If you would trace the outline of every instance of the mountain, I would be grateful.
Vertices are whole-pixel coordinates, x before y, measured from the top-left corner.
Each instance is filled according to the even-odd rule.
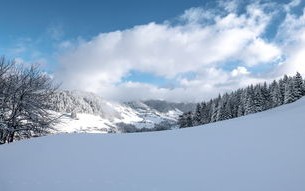
[[[92,190],[123,191],[127,190],[164,191],[172,190],[179,191],[191,190],[228,191],[244,190],[251,191],[305,191],[305,117],[305,97],[296,102],[258,113],[197,127],[176,130],[147,133],[125,134],[65,134],[42,137],[26,140],[0,146],[0,161],[1,167],[0,180],[1,190],[8,191],[30,190],[35,191]]]
[[[160,112],[164,113],[178,109],[179,110],[183,112],[186,112],[191,111],[195,109],[196,105],[195,103],[179,103],[169,102],[161,100],[148,100],[143,102],[145,104],[151,108],[152,108]]]
[[[76,91],[59,91],[52,97],[50,110],[54,111],[56,115],[61,116],[60,121],[54,128],[53,133],[66,133],[77,132],[98,133],[121,132],[147,131],[151,129],[169,129],[177,127],[177,122],[178,116],[184,112],[194,109],[195,105],[191,103],[171,103],[169,102],[156,100],[140,101],[121,103],[107,101],[95,94],[86,92]]]

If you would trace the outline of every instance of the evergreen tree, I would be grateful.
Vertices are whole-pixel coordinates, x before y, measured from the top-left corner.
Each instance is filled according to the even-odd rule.
[[[246,88],[238,90],[229,94],[225,93],[222,97],[220,94],[217,98],[213,99],[208,102],[203,102],[197,105],[194,113],[190,112],[184,113],[179,119],[179,123],[181,127],[189,127],[195,125],[205,124],[222,120],[230,119],[236,117],[258,112],[272,108],[283,104],[290,103],[295,101],[305,94],[305,84],[299,72],[293,78],[286,75],[278,81],[274,80],[271,84],[267,85],[267,83],[260,84],[254,85],[256,86],[251,85]]]
[[[241,94],[240,99],[240,103],[238,107],[238,111],[237,116],[238,117],[245,115],[245,107],[247,100],[247,91],[244,89],[243,88]]]
[[[230,104],[231,108],[231,112],[232,118],[234,118],[238,116],[238,109],[241,104],[241,89],[238,90],[230,94],[229,99]]]
[[[285,90],[284,103],[287,104],[295,101],[294,90],[293,80],[290,78],[287,82],[285,86]]]
[[[267,84],[265,81],[262,87],[261,87],[262,103],[262,109],[265,110],[272,108],[272,99],[270,89],[269,89]]]
[[[274,80],[271,85],[270,88],[271,95],[272,105],[270,106],[275,107],[276,107],[282,104],[281,101],[281,94],[279,84],[278,85],[277,81]]]
[[[220,121],[226,119],[224,118],[224,114],[225,110],[224,112],[225,107],[225,104],[223,99],[221,99],[218,106],[216,118],[216,121]]]
[[[247,114],[255,113],[254,102],[254,92],[252,84],[251,86],[247,88],[246,93],[245,109],[244,115],[249,115]]]
[[[203,107],[203,113],[202,111],[203,117],[204,120],[202,121],[204,125],[205,124],[210,123],[212,112],[212,100],[210,100],[206,105],[205,110],[203,106],[202,109]]]
[[[258,112],[263,111],[264,99],[262,95],[261,87],[260,85],[256,85],[254,90],[253,103],[253,111],[254,113]]]
[[[295,98],[293,99],[298,99],[303,96],[303,81],[302,77],[298,71],[295,76],[293,78],[293,82],[294,96]]]
[[[205,124],[208,123],[209,119],[209,115],[208,117],[209,111],[207,107],[207,104],[204,102],[202,102],[201,107],[201,111],[200,122],[201,124]]]
[[[305,96],[305,79],[304,79],[302,88],[303,94],[301,95]]]
[[[211,120],[209,121],[214,122],[218,121],[218,117],[217,119],[219,107],[219,102],[221,98],[220,94],[218,97],[219,98],[214,99],[212,104],[211,119]]]
[[[179,116],[178,120],[178,124],[180,128],[184,128],[187,127],[187,122],[186,113],[183,113],[183,114]]]
[[[196,106],[196,107],[193,120],[194,125],[201,125],[202,123],[201,124],[202,118],[202,110],[201,105],[199,102]]]
[[[233,117],[232,114],[232,109],[230,100],[228,100],[225,105],[224,112],[224,120],[229,119],[231,119]]]
[[[231,108],[229,100],[229,95],[227,94],[225,94],[220,101],[218,108],[217,118],[217,122],[218,121],[224,120],[232,118]]]
[[[186,115],[186,127],[192,127],[194,125],[193,120],[193,113],[192,112],[188,112]]]
[[[279,87],[280,95],[279,93],[280,101],[280,105],[284,104],[285,95],[285,91],[286,81],[285,83],[283,79],[280,79],[279,82]]]

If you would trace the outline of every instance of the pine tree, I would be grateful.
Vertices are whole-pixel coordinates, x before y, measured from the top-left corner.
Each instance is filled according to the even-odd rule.
[[[187,117],[186,113],[183,113],[183,114],[179,116],[178,120],[178,124],[180,128],[184,128],[187,127]]]
[[[247,115],[255,112],[254,103],[254,92],[252,84],[251,86],[247,88],[246,93],[245,109],[244,115]]]
[[[211,122],[210,119],[211,121],[212,109],[212,100],[210,100],[206,105],[205,110],[203,106],[203,113],[202,111],[203,117],[203,124],[206,124]]]
[[[243,105],[239,105],[238,109],[237,116],[238,117],[244,116],[244,111],[245,113],[244,106]]]
[[[230,94],[229,99],[230,104],[231,108],[231,112],[232,118],[234,118],[238,116],[238,111],[239,107],[241,104],[241,89],[238,89],[238,90]]]
[[[227,94],[225,94],[220,101],[218,108],[217,118],[217,122],[218,121],[224,120],[232,118],[231,106],[229,100],[229,95]]]
[[[217,112],[216,121],[219,121],[224,120],[224,112],[225,104],[223,100],[220,100],[220,102],[218,106]]]
[[[200,122],[201,124],[205,124],[209,122],[209,115],[208,117],[209,112],[207,106],[207,105],[204,101],[201,105],[201,111]]]
[[[186,127],[190,127],[194,126],[193,119],[193,113],[191,112],[187,112],[186,117]]]
[[[247,91],[244,89],[243,88],[241,94],[240,99],[240,103],[238,107],[238,110],[237,117],[244,116],[245,114],[245,107],[247,100]]]
[[[278,85],[277,81],[274,80],[271,85],[270,88],[271,95],[272,105],[270,106],[275,107],[276,107],[282,104],[281,101],[281,94],[279,84]]]
[[[286,81],[285,83],[283,79],[280,79],[278,84],[279,84],[280,95],[279,93],[280,100],[280,105],[284,104],[285,95],[285,91]]]
[[[232,117],[232,109],[230,100],[228,100],[225,105],[224,112],[224,119],[231,119]]]
[[[215,122],[219,119],[217,118],[219,107],[219,102],[221,98],[220,94],[218,97],[219,98],[214,99],[212,104],[211,111],[212,109],[211,114],[211,120],[209,121],[214,122]]]
[[[289,77],[287,75],[283,75],[285,76],[281,79],[283,80],[280,80],[280,88],[282,96],[282,104],[286,103],[285,102],[285,97],[286,87],[289,82]]]
[[[260,85],[256,85],[254,90],[253,103],[253,111],[254,113],[258,112],[263,111],[264,98],[263,98],[262,94],[261,87]]]
[[[199,102],[196,106],[196,107],[193,120],[194,125],[199,125],[203,124],[201,123],[202,119],[201,120],[202,116],[202,110],[201,105]]]
[[[261,87],[262,103],[262,109],[265,110],[272,108],[272,99],[270,89],[269,89],[267,84],[265,81],[262,87]]]
[[[301,95],[305,96],[305,79],[304,79],[302,88],[303,94]]]
[[[285,91],[284,102],[285,104],[290,103],[295,101],[294,91],[293,80],[290,78],[287,82],[285,86]]]
[[[294,99],[296,100],[303,96],[303,81],[302,77],[298,71],[295,76],[293,78],[293,88],[294,92],[293,94],[295,98]]]

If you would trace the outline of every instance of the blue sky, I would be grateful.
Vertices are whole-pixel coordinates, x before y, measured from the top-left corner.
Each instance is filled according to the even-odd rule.
[[[0,21],[1,25],[0,38],[0,51],[10,58],[21,57],[26,60],[33,61],[39,57],[42,57],[50,61],[48,68],[52,68],[58,63],[53,57],[56,41],[67,39],[75,39],[79,37],[87,40],[101,33],[127,29],[137,25],[145,24],[151,22],[163,23],[165,20],[174,19],[178,15],[188,8],[195,6],[206,6],[213,3],[205,0],[181,0],[177,1],[171,0],[131,0],[127,1],[117,0],[49,0],[2,0],[0,8]],[[28,44],[30,51],[22,51],[20,45]],[[39,51],[40,56],[36,51]]]
[[[18,0],[2,0],[0,8],[0,54],[4,55],[19,62],[32,63],[37,62],[57,80],[63,83],[62,88],[83,90],[98,93],[108,99],[121,100],[146,99],[164,99],[176,101],[197,101],[209,98],[226,91],[230,91],[248,84],[266,81],[279,77],[285,73],[292,74],[298,71],[305,75],[305,67],[302,62],[305,51],[305,20],[304,11],[305,1],[300,0],[258,1],[243,1],[239,0],[225,1],[185,0],[174,1],[166,0],[153,0],[149,1],[137,0],[128,1],[110,0],[63,1],[31,0],[24,1]]]
[[[52,42],[50,43],[51,38],[49,33],[51,29],[61,30],[57,40],[66,38],[70,39],[80,37],[89,39],[103,32],[109,32],[119,30],[127,29],[137,25],[145,24],[151,22],[163,22],[164,20],[173,19],[178,15],[188,8],[195,6],[201,6],[209,3],[203,0],[184,0],[178,1],[150,0],[146,1],[140,0],[131,0],[127,1],[117,0],[52,0],[29,0],[25,1],[19,0],[1,0],[0,14],[1,32],[0,42],[2,46],[12,46],[21,39],[26,39],[28,38],[35,39],[39,38],[43,40],[39,45],[42,51],[51,49]]]

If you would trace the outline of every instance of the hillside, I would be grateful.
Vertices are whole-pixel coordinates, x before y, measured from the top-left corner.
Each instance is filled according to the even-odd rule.
[[[274,109],[234,119],[219,122],[197,127],[171,131],[130,134],[75,134],[57,135],[20,141],[15,143],[0,146],[0,160],[1,168],[0,179],[1,191],[18,191],[22,190],[41,191],[91,190],[124,191],[128,190],[151,191],[187,190],[232,191],[242,190],[251,191],[305,191],[305,99],[303,98],[296,102],[278,107]]]
[[[51,106],[50,110],[54,111],[59,115],[57,116],[63,115],[60,119],[60,123],[55,126],[53,133],[68,133],[75,132],[98,133],[116,132],[121,130],[122,126],[131,126],[138,129],[147,128],[153,128],[157,125],[166,125],[168,129],[176,126],[178,116],[184,112],[193,110],[195,108],[195,104],[177,103],[172,103],[164,101],[153,100],[145,101],[138,101],[123,103],[113,102],[105,100],[96,94],[79,91],[59,91],[51,98]],[[71,113],[73,113],[77,116],[72,117]]]

